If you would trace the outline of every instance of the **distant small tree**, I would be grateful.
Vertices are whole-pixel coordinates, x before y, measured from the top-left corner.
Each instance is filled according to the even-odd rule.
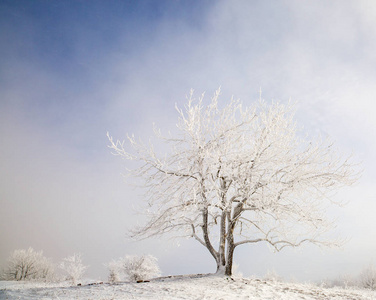
[[[232,274],[237,277],[243,277],[243,273],[240,271],[239,266],[238,264],[234,263],[233,265]]]
[[[157,263],[157,259],[151,255],[144,255],[140,256],[134,255],[127,255],[121,261],[123,271],[129,280],[134,281],[143,281],[160,275],[160,270]]]
[[[264,277],[265,280],[276,282],[283,282],[283,278],[279,275],[278,274],[274,269],[270,269],[272,270],[268,270]]]
[[[67,280],[70,280],[74,285],[78,283],[79,280],[81,280],[87,268],[87,266],[82,265],[81,254],[75,254],[71,256],[63,259],[63,262],[58,266],[67,273]]]
[[[343,283],[342,284],[341,286],[345,288],[345,289],[353,287],[357,285],[353,275],[349,274],[345,274],[339,277],[339,281]]]
[[[369,289],[376,290],[376,269],[374,265],[372,264],[369,265],[369,266],[362,271],[359,277],[359,280],[360,286]]]
[[[121,276],[123,272],[122,267],[122,261],[121,259],[119,260],[113,260],[107,264],[106,265],[108,269],[109,273],[108,280],[110,283],[114,283],[119,281],[121,280]]]
[[[8,259],[6,267],[2,275],[2,279],[7,280],[14,280],[18,281],[25,280],[49,280],[53,278],[54,272],[54,266],[50,259],[43,256],[43,251],[37,252],[32,248],[27,249],[29,250],[20,249],[13,252]]]
[[[149,218],[145,226],[133,230],[133,237],[144,238],[174,232],[179,236],[193,237],[207,249],[216,262],[218,274],[231,275],[234,252],[237,247],[245,244],[266,243],[276,251],[289,247],[298,247],[306,243],[328,246],[337,245],[336,241],[328,241],[324,235],[335,225],[326,217],[327,203],[339,204],[330,198],[339,187],[352,185],[358,178],[350,159],[341,157],[329,141],[320,139],[310,141],[297,132],[293,106],[276,103],[268,104],[261,100],[253,106],[245,107],[240,101],[232,100],[221,108],[218,103],[219,89],[208,104],[204,105],[203,96],[195,101],[192,90],[184,109],[176,108],[179,116],[177,126],[179,132],[175,135],[163,136],[157,127],[153,132],[159,140],[166,143],[171,151],[158,154],[151,143],[144,144],[133,136],[128,136],[129,148],[123,141],[115,140],[108,134],[111,150],[123,159],[139,162],[139,167],[129,171],[131,176],[142,179],[145,188],[147,205],[144,211]]]

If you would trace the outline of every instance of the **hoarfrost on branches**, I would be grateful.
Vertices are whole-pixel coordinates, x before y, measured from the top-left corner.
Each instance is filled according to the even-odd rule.
[[[13,280],[17,281],[26,280],[51,280],[54,274],[54,267],[50,259],[43,256],[43,251],[37,252],[34,249],[30,248],[28,250],[20,249],[13,252],[8,259],[7,264],[1,276],[3,280]]]
[[[367,288],[369,289],[376,290],[376,269],[374,265],[372,264],[370,264],[367,268],[363,269],[359,277],[359,282],[361,287]]]
[[[82,262],[81,255],[82,254],[75,254],[69,257],[63,259],[63,262],[58,266],[67,273],[67,280],[69,280],[75,285],[77,284],[79,280],[81,280],[88,266],[84,266]]]
[[[112,260],[110,263],[106,264],[107,267],[109,272],[108,280],[110,283],[114,283],[120,281],[121,279],[122,269],[122,265],[121,261]]]
[[[113,260],[106,265],[109,271],[109,282],[114,283],[122,280],[125,275],[127,280],[134,281],[143,281],[160,275],[161,273],[158,265],[157,260],[154,256],[150,255],[126,255],[126,256],[117,260]]]
[[[314,141],[310,141],[298,134],[294,118],[294,107],[290,104],[273,103],[269,105],[262,100],[250,107],[244,107],[241,102],[233,99],[221,109],[218,104],[219,89],[208,105],[204,104],[204,95],[195,101],[192,90],[184,110],[176,107],[179,117],[177,126],[179,131],[177,136],[163,136],[159,129],[154,129],[155,136],[170,146],[170,152],[166,155],[157,154],[152,144],[145,144],[128,135],[129,147],[127,151],[124,141],[116,141],[108,134],[111,148],[114,154],[126,160],[132,160],[140,163],[140,167],[130,171],[130,175],[142,179],[146,187],[147,208],[143,211],[149,216],[149,223],[132,231],[134,237],[143,238],[174,232],[178,235],[190,236],[206,247],[217,263],[217,272],[231,275],[234,249],[242,244],[264,242],[278,252],[286,247],[297,247],[307,242],[327,246],[336,245],[337,241],[328,241],[322,236],[334,226],[326,217],[326,203],[335,203],[330,196],[340,187],[353,184],[358,177],[349,158],[342,158],[329,140],[319,138]]]
[[[160,270],[157,263],[157,259],[151,255],[144,255],[140,256],[134,255],[127,255],[122,261],[122,267],[123,271],[129,280],[134,281],[142,281],[161,275]]]

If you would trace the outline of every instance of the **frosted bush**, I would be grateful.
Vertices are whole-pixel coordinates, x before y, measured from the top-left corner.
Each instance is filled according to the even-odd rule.
[[[78,281],[82,279],[82,277],[85,272],[87,268],[87,266],[82,265],[81,254],[75,254],[62,260],[64,261],[58,266],[67,273],[67,280],[69,280],[75,285]]]
[[[122,259],[118,259],[120,260],[112,260],[110,263],[106,264],[107,267],[109,271],[108,281],[111,283],[117,282],[121,280],[121,276],[123,272],[122,267]]]
[[[278,275],[276,271],[273,268],[272,270],[268,270],[265,276],[264,277],[265,280],[276,282],[283,282],[283,281],[282,277]]]
[[[232,269],[232,274],[237,277],[243,277],[243,273],[240,271],[239,266],[238,264],[233,264]]]
[[[369,266],[362,271],[359,277],[359,282],[361,287],[367,288],[369,289],[376,290],[376,269],[374,265],[370,264]]]
[[[356,285],[350,275],[342,275],[337,278],[333,279],[331,279],[327,278],[327,279],[320,281],[322,282],[318,285],[321,287],[325,288],[329,288],[338,287],[346,289],[353,286],[357,286]]]
[[[43,280],[51,280],[54,275],[54,267],[50,259],[43,256],[43,251],[37,252],[32,248],[27,249],[29,250],[19,249],[21,250],[15,250],[8,259],[7,264],[0,279],[7,280],[14,280],[18,281],[25,280],[34,280],[38,281]]]
[[[151,255],[144,255],[140,256],[134,255],[127,255],[122,261],[122,268],[124,273],[130,281],[143,281],[160,275],[160,270],[157,263],[157,259]]]

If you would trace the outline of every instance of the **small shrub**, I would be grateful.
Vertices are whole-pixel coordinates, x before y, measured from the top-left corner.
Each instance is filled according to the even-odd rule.
[[[374,265],[370,264],[369,266],[362,271],[359,277],[359,283],[361,287],[369,289],[376,290],[376,269]]]
[[[58,266],[68,274],[67,279],[68,280],[69,280],[75,285],[77,284],[79,280],[81,280],[87,268],[87,266],[82,265],[81,254],[73,254],[75,255],[63,259],[63,262]]]
[[[243,273],[240,271],[239,266],[239,265],[234,263],[232,267],[232,272],[233,276],[239,277],[243,277]]]
[[[330,279],[328,278],[322,281],[320,284],[321,287],[331,288],[336,287],[340,287],[346,289],[354,287],[358,286],[357,285],[357,283],[353,276],[349,274],[345,274],[345,275],[338,276],[338,277],[334,279]]]
[[[265,280],[276,282],[283,282],[283,278],[277,274],[277,273],[273,268],[272,270],[268,270],[264,277],[264,281]]]
[[[138,256],[134,255],[132,256],[126,256],[122,261],[122,268],[125,274],[129,280],[134,281],[143,281],[160,275],[160,270],[157,263],[157,259],[151,255],[146,255]]]
[[[122,268],[122,261],[121,259],[119,260],[112,260],[110,263],[106,264],[107,267],[109,271],[108,281],[111,283],[113,283],[117,282],[121,280]]]

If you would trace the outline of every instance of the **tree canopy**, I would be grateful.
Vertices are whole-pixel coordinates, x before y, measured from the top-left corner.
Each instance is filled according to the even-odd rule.
[[[323,245],[332,245],[336,243],[322,238],[323,234],[332,228],[333,223],[326,217],[326,203],[333,203],[332,192],[343,186],[350,185],[356,181],[357,174],[350,160],[339,155],[329,140],[318,138],[312,141],[303,136],[297,129],[294,119],[294,106],[289,103],[285,105],[276,102],[269,104],[260,99],[256,104],[246,108],[239,100],[232,100],[221,108],[218,102],[221,90],[217,90],[208,105],[204,105],[204,94],[195,101],[192,90],[187,98],[188,102],[184,109],[176,108],[179,116],[177,126],[179,133],[175,136],[163,136],[159,129],[154,129],[155,136],[169,146],[170,152],[166,154],[157,153],[152,145],[140,142],[133,136],[128,136],[129,147],[123,141],[115,140],[108,134],[110,146],[114,153],[126,160],[134,160],[140,163],[139,167],[130,171],[131,175],[142,179],[146,190],[145,197],[148,207],[145,211],[150,222],[132,232],[135,237],[148,237],[171,232],[192,237],[206,247],[217,263],[217,271],[231,276],[233,254],[236,247],[248,243],[266,242],[277,251],[287,247],[296,247],[307,242]]]

